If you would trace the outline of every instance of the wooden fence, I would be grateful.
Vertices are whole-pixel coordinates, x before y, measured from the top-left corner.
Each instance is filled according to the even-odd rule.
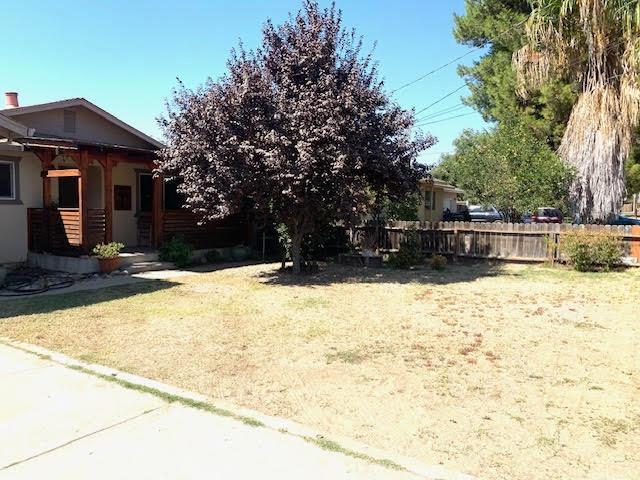
[[[392,222],[383,226],[360,226],[351,230],[351,242],[360,249],[380,250],[384,252],[396,251],[402,242],[412,235],[417,237],[423,252],[475,258],[487,258],[537,262],[562,260],[559,245],[562,234],[573,230],[600,231],[608,231],[618,234],[622,239],[624,251],[623,255],[633,263],[640,263],[640,226],[614,226],[592,225],[487,223],[457,222],[442,222],[434,224],[427,222]]]

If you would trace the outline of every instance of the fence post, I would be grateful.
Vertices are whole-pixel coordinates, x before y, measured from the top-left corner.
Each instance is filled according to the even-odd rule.
[[[458,226],[458,222],[454,222],[454,258],[457,262],[458,259],[459,253],[459,237]]]

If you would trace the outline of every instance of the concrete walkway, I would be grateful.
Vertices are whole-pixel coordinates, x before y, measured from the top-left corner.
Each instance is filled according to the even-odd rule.
[[[170,404],[153,395],[127,389],[89,374],[73,370],[51,360],[0,344],[0,479],[162,479],[325,479],[410,479],[425,478],[393,470],[338,453],[324,450],[295,436],[283,434],[273,429],[253,427],[236,420],[174,403]]]

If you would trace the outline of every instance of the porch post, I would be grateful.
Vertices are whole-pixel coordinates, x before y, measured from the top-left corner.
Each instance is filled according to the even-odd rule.
[[[153,176],[153,189],[152,212],[152,236],[151,240],[152,246],[157,248],[162,244],[163,230],[163,189],[164,177],[160,175]]]
[[[105,217],[105,242],[108,243],[113,242],[113,179],[112,175],[113,161],[111,153],[107,153],[103,167],[104,167],[104,195]]]
[[[88,197],[87,178],[89,162],[88,150],[82,150],[80,153],[80,157],[78,163],[80,174],[78,178],[79,219],[79,229],[81,250],[85,253],[89,252],[90,245],[88,244],[89,240],[88,229],[89,225],[88,220]]]
[[[43,188],[42,192],[43,196],[42,224],[43,230],[42,234],[43,238],[43,243],[40,247],[46,251],[50,250],[51,242],[51,233],[50,229],[51,219],[50,209],[52,201],[51,198],[51,178],[45,173],[52,168],[53,155],[51,149],[43,149],[40,156],[42,167]]]

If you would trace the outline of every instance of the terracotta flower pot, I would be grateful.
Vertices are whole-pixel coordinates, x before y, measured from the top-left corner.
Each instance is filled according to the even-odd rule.
[[[102,273],[111,273],[119,267],[121,263],[121,257],[114,257],[112,258],[98,258],[99,266],[100,264],[100,269]]]

